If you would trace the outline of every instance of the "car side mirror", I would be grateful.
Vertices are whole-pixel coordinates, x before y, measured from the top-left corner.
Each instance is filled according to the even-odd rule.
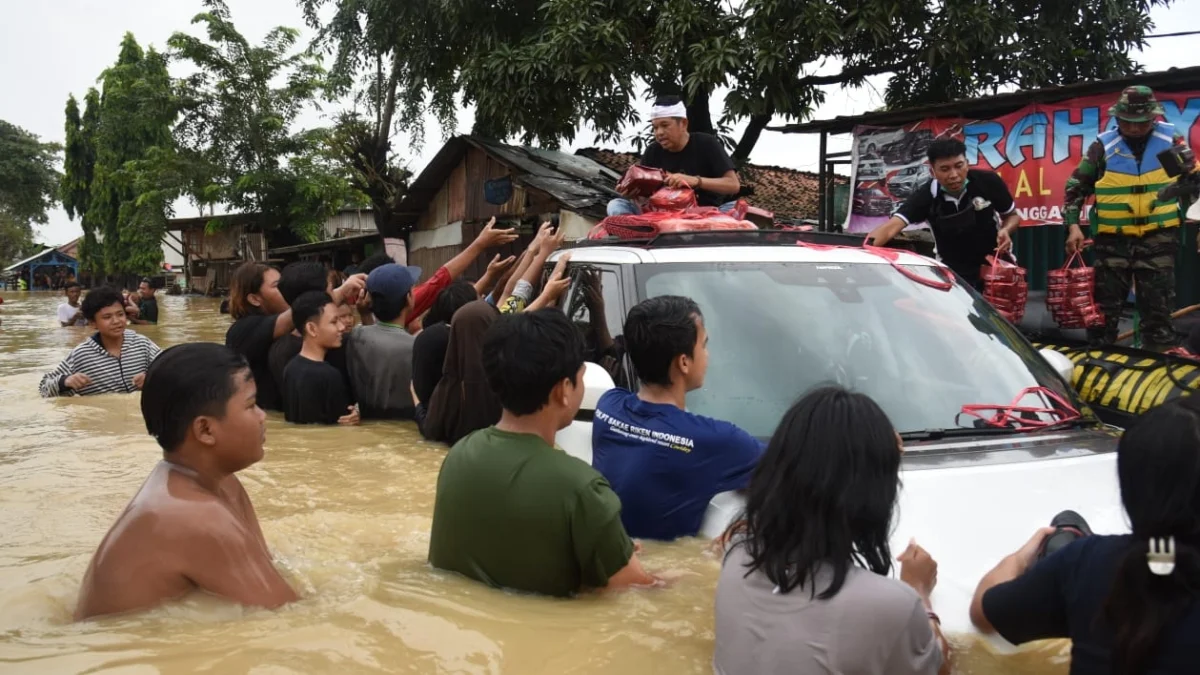
[[[584,396],[580,407],[581,411],[595,411],[602,395],[616,386],[614,380],[605,368],[594,362],[585,362],[585,368],[583,376]]]
[[[1070,385],[1072,382],[1075,365],[1069,357],[1062,353],[1051,349],[1042,349],[1038,352],[1064,380]]]

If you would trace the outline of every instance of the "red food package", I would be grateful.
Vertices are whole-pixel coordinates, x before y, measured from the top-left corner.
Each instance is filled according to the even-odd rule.
[[[631,197],[645,197],[652,194],[665,183],[667,172],[661,169],[639,165],[635,165],[629,168],[616,187],[617,191],[624,195]]]
[[[981,277],[984,282],[984,299],[1001,313],[1011,322],[1019,322],[1023,317],[1028,294],[1028,287],[1025,275],[1025,270],[1014,263],[1003,260],[994,255],[987,258],[989,264],[981,266]]]
[[[691,188],[677,188],[663,187],[654,192],[649,200],[648,211],[673,211],[682,212],[697,205],[696,194]]]
[[[1046,305],[1059,327],[1065,329],[1078,329],[1103,325],[1104,317],[1095,303],[1094,294],[1094,269],[1083,265],[1081,254],[1077,252],[1071,255],[1062,268],[1048,273]]]

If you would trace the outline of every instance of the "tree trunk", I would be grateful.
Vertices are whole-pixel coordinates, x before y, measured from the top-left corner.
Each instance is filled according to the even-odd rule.
[[[740,165],[747,161],[762,132],[770,121],[772,115],[766,114],[752,115],[747,126],[735,148],[732,158],[736,164]]]
[[[698,91],[695,97],[687,104],[688,130],[692,132],[715,134],[715,130],[710,111],[711,89],[705,88]]]

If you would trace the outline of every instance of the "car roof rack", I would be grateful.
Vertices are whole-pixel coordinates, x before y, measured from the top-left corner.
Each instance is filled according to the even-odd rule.
[[[864,245],[865,235],[852,233],[786,229],[760,229],[756,230],[721,230],[661,233],[641,238],[608,237],[601,239],[590,239],[575,241],[571,247],[582,248],[601,246],[620,246],[658,249],[663,248],[722,246],[771,246],[807,244],[858,247]],[[910,243],[899,239],[894,239],[888,246],[908,250],[917,250]]]

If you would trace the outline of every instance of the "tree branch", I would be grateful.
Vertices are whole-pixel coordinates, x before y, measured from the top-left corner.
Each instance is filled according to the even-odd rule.
[[[814,75],[801,78],[793,84],[800,86],[816,86],[834,84],[840,84],[848,81],[870,76],[894,72],[910,64],[910,62],[902,62],[882,65],[863,66],[845,69],[836,75]]]

